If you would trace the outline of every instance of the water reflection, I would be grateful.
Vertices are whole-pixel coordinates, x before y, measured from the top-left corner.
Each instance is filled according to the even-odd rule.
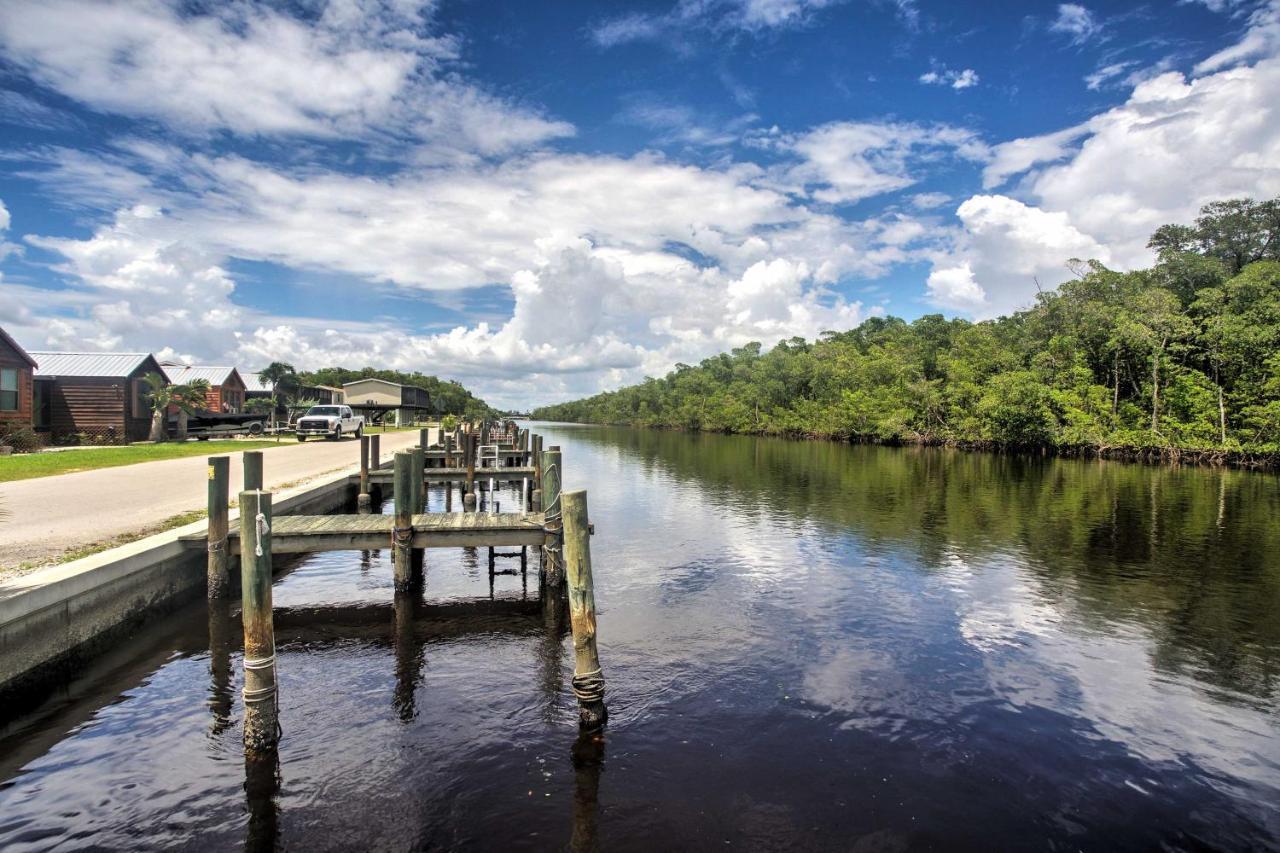
[[[394,595],[388,551],[310,556],[282,570],[274,588],[284,734],[275,773],[242,766],[235,688],[239,629],[233,615],[196,608],[143,631],[51,704],[0,729],[0,847],[19,849],[161,846],[232,850],[248,842],[303,849],[1028,849],[1269,849],[1280,841],[1280,524],[1280,480],[1257,474],[624,430],[548,427],[546,443],[565,446],[565,487],[591,489],[601,655],[611,694],[607,736],[578,736],[566,615],[510,575],[488,575],[486,553],[433,549],[425,587],[406,599]]]
[[[245,770],[244,787],[248,810],[248,821],[245,836],[244,849],[250,853],[265,853],[279,849],[279,809],[277,799],[281,785],[281,771],[278,751],[273,749],[264,753],[246,754],[244,762]]]

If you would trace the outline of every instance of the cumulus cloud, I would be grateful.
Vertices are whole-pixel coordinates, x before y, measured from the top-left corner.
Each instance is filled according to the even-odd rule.
[[[1049,27],[1051,31],[1066,34],[1070,39],[1072,43],[1077,45],[1085,43],[1100,33],[1102,28],[1093,13],[1082,5],[1071,3],[1063,3],[1058,5],[1057,16]]]
[[[372,0],[328,3],[319,14],[303,20],[263,6],[241,3],[215,4],[195,15],[172,0],[122,0],[108,4],[89,0],[13,0],[0,5],[0,53],[42,84],[100,111],[161,120],[171,126],[198,133],[224,130],[247,135],[303,135],[324,138],[366,138],[374,135],[463,145],[491,154],[571,134],[573,127],[503,102],[446,74],[448,62],[458,57],[455,40],[430,35],[425,3]]]
[[[1120,268],[1144,266],[1153,260],[1146,240],[1160,224],[1192,221],[1201,206],[1218,199],[1246,196],[1264,198],[1280,195],[1280,115],[1272,103],[1280,86],[1280,58],[1270,54],[1251,65],[1209,63],[1221,70],[1193,78],[1171,71],[1136,84],[1126,102],[1062,131],[996,145],[983,176],[988,189],[1026,172],[1017,186],[1018,199],[1002,195],[976,195],[956,211],[963,227],[954,247],[934,258],[934,272],[948,274],[930,283],[930,297],[936,304],[959,308],[953,290],[966,280],[955,270],[967,264],[987,300],[971,313],[999,312],[1031,300],[1034,277],[1045,287],[1057,286],[1068,274],[1061,264],[1070,257],[1095,258]],[[1252,46],[1259,42],[1257,30],[1272,26],[1268,15],[1255,13],[1238,45]]]

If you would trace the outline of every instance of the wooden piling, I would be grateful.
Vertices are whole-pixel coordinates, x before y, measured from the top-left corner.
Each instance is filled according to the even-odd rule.
[[[378,470],[380,467],[380,434],[375,434],[370,436],[370,470]]]
[[[425,450],[429,444],[429,428],[424,427],[419,430],[420,435],[418,446]]]
[[[239,494],[241,558],[242,616],[244,639],[244,746],[247,753],[265,752],[275,748],[279,736],[275,646],[272,615],[272,560],[271,549],[272,497],[268,492],[253,489]]]
[[[406,451],[399,451],[394,454],[394,517],[392,537],[394,587],[397,592],[407,591],[413,587],[412,555],[412,511],[414,490],[413,453]],[[421,481],[420,471],[417,478]]]
[[[564,583],[563,545],[564,537],[562,522],[561,493],[561,454],[559,446],[553,446],[541,454],[545,527],[550,541],[543,549],[543,564],[544,587],[553,592],[558,591]]]
[[[229,590],[229,579],[227,541],[229,508],[229,457],[225,456],[208,457],[208,477],[207,512],[208,516],[207,537],[207,597],[212,600],[225,598]]]
[[[475,493],[475,472],[478,434],[473,431],[466,434],[466,483],[463,501],[463,512],[475,512],[477,508],[477,497]]]
[[[360,438],[359,459],[359,490],[357,498],[357,510],[359,514],[369,514],[371,510],[371,500],[369,492],[369,455],[371,438],[363,434]]]
[[[424,480],[425,470],[425,447],[419,446],[411,451],[413,471],[412,483],[413,487],[411,510],[411,516],[425,512],[425,495],[426,489]],[[421,548],[413,548],[411,552],[411,580],[414,586],[420,585],[424,571],[425,550]]]
[[[580,725],[586,729],[598,728],[607,720],[607,710],[604,703],[604,681],[599,660],[596,635],[596,621],[590,543],[589,517],[586,490],[577,490],[560,495],[563,521],[564,559],[575,661],[572,685],[580,707]]]
[[[535,434],[532,438],[532,451],[533,465],[535,469],[533,488],[530,498],[530,512],[542,512],[542,449],[543,441],[542,436]]]
[[[264,486],[263,473],[263,455],[261,451],[244,451],[242,460],[244,491],[262,490]]]

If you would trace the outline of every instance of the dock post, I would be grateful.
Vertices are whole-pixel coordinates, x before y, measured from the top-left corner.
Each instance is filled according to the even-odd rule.
[[[241,557],[242,615],[244,638],[244,745],[247,753],[265,752],[275,748],[279,737],[276,665],[272,608],[272,559],[271,548],[272,494],[258,490],[240,492],[239,496]]]
[[[369,492],[369,455],[371,438],[363,434],[359,440],[360,445],[359,452],[359,490],[357,500],[357,510],[359,514],[371,514],[371,500]]]
[[[374,434],[369,437],[370,441],[370,466],[371,470],[378,470],[380,467],[380,434]]]
[[[563,551],[564,535],[562,524],[561,495],[561,454],[559,446],[552,446],[542,454],[542,470],[545,513],[544,523],[549,543],[543,547],[543,574],[546,588],[557,592],[564,583]]]
[[[245,451],[242,458],[244,490],[249,491],[262,490],[264,486],[263,473],[263,454],[259,451]]]
[[[463,512],[474,512],[477,508],[477,497],[475,493],[475,475],[477,444],[477,433],[473,431],[466,435],[466,486],[463,501]]]
[[[599,728],[607,719],[607,710],[604,703],[604,683],[598,653],[596,634],[596,619],[590,545],[590,531],[586,490],[577,490],[561,494],[564,537],[564,559],[575,661],[572,685],[580,707],[580,726],[585,729]]]
[[[428,447],[429,439],[429,429],[424,427],[419,430],[420,433],[418,446],[424,450]]]
[[[393,485],[394,515],[392,536],[394,587],[397,592],[408,591],[412,586],[412,543],[413,469],[414,457],[410,451],[399,451],[394,454]]]
[[[208,457],[207,596],[210,600],[226,598],[229,586],[228,555],[227,546],[229,506],[229,457],[225,456]]]
[[[533,435],[532,440],[532,459],[535,470],[533,488],[530,498],[530,512],[542,512],[542,435]]]
[[[411,516],[425,512],[425,499],[426,495],[425,476],[425,449],[420,446],[411,451],[413,470],[413,482],[412,501],[410,510]],[[423,576],[425,549],[414,547],[411,551],[411,576],[412,582],[415,586],[421,583]]]

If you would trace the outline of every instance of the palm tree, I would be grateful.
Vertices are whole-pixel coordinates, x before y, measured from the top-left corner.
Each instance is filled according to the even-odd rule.
[[[192,411],[204,403],[209,384],[206,380],[200,379],[184,385],[171,384],[160,373],[152,372],[146,375],[143,380],[150,390],[146,393],[153,410],[149,440],[156,442],[167,440],[167,415],[170,407],[176,407],[178,411],[177,440],[182,441],[186,440],[187,420]]]
[[[287,406],[288,402],[301,388],[295,368],[291,364],[283,362],[272,362],[269,366],[258,373],[261,381],[271,383],[273,391],[273,399],[282,402]],[[279,410],[274,408],[273,413]]]

